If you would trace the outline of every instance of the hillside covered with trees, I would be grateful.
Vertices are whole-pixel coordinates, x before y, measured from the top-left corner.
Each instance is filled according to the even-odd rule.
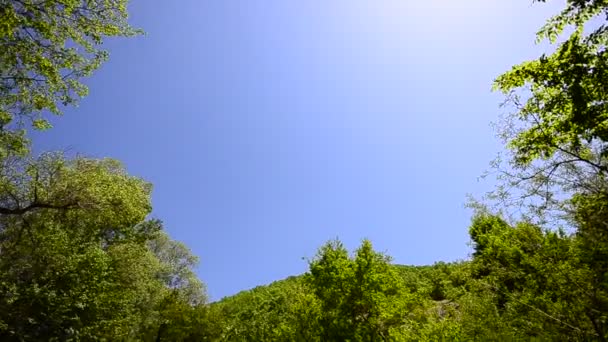
[[[0,341],[604,341],[608,340],[608,105],[607,2],[598,0],[568,0],[565,8],[538,30],[538,39],[554,43],[554,52],[514,66],[495,80],[494,88],[504,94],[509,112],[496,126],[506,151],[493,163],[489,175],[498,178],[496,189],[483,198],[469,201],[473,214],[468,230],[473,252],[468,260],[424,266],[396,265],[367,240],[350,253],[338,239],[320,247],[305,273],[210,303],[203,283],[194,272],[198,261],[186,245],[171,238],[159,220],[150,218],[152,184],[126,172],[118,160],[80,157],[52,151],[34,155],[30,131],[52,129],[48,116],[58,115],[89,92],[82,80],[94,73],[109,56],[102,44],[109,37],[134,37],[143,32],[128,25],[127,0],[0,0]]]

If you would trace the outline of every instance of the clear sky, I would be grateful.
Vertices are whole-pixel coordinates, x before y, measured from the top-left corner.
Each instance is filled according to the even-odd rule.
[[[533,5],[531,0],[422,0],[299,0],[200,0],[158,1],[134,0],[130,6],[133,24],[146,30],[147,36],[109,41],[111,59],[87,83],[92,94],[54,123],[54,129],[35,136],[36,150],[67,149],[93,157],[113,157],[123,161],[130,172],[154,183],[153,216],[163,220],[169,233],[189,246],[201,259],[199,273],[213,299],[306,271],[305,257],[312,257],[320,244],[337,236],[354,249],[363,237],[371,239],[377,249],[392,255],[398,264],[425,264],[466,258],[469,253],[467,230],[471,212],[464,207],[467,192],[478,195],[493,185],[476,181],[500,148],[489,125],[498,116],[501,96],[490,91],[493,78],[517,62],[538,56],[542,48],[534,45],[534,34],[547,17],[561,9],[563,1]]]

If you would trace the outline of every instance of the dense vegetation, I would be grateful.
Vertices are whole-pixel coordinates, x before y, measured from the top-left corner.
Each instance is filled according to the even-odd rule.
[[[512,111],[498,126],[507,154],[493,164],[499,184],[486,198],[470,202],[474,212],[469,230],[473,251],[470,260],[420,267],[393,265],[389,257],[375,251],[366,239],[352,254],[338,241],[329,241],[309,263],[309,272],[208,304],[204,287],[193,271],[197,261],[186,246],[169,238],[160,221],[151,219],[151,184],[126,173],[118,160],[71,157],[50,151],[34,157],[31,152],[27,129],[50,129],[45,114],[60,114],[62,107],[74,103],[87,92],[80,80],[94,72],[108,55],[101,48],[105,37],[133,36],[140,32],[127,25],[127,0],[0,0],[0,341],[470,341],[563,341],[608,341],[608,107],[608,28],[603,24],[608,14],[608,2],[597,0],[568,0],[566,8],[542,27],[537,38],[555,43],[555,52],[518,65],[496,79],[495,88],[503,92]]]

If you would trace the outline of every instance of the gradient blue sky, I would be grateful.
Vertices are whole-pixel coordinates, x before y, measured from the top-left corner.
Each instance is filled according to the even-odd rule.
[[[143,38],[110,40],[111,60],[88,81],[91,93],[79,106],[53,122],[54,129],[35,136],[37,150],[66,149],[96,157],[113,157],[124,161],[130,172],[154,183],[154,216],[163,220],[170,235],[186,243],[201,260],[199,271],[213,299],[306,271],[305,257],[311,257],[322,243],[337,236],[353,249],[365,237],[402,264],[422,264],[466,258],[470,212],[464,208],[467,193],[480,194],[492,185],[476,181],[500,148],[489,125],[499,114],[500,95],[489,92],[493,78],[517,62],[537,56],[542,48],[534,45],[534,34],[547,17],[561,9],[563,1],[533,6],[531,0],[464,0],[460,1],[358,0],[267,0],[263,1],[203,0],[157,1],[134,0],[131,5],[132,23],[148,32]]]

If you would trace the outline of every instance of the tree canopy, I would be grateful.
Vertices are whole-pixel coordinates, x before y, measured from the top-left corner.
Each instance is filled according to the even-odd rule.
[[[36,129],[45,129],[50,127],[46,113],[61,114],[62,106],[71,105],[88,93],[87,87],[81,82],[82,78],[89,76],[108,58],[108,53],[101,48],[105,37],[132,36],[141,32],[128,25],[127,0],[1,0],[0,5],[0,123],[1,157],[10,151],[25,152],[27,145],[23,129],[27,124]]]

